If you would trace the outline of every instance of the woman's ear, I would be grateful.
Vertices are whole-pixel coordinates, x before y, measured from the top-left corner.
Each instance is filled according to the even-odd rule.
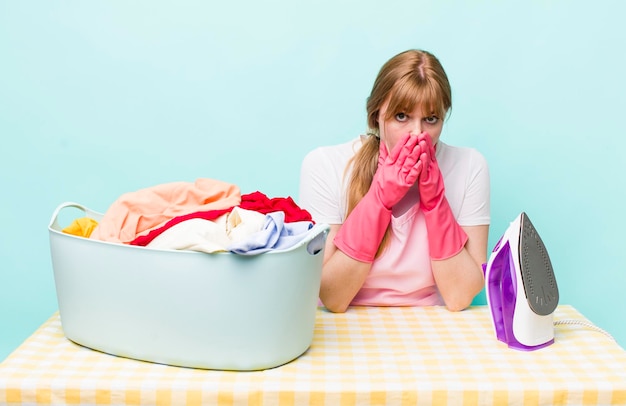
[[[372,136],[378,138],[380,138],[379,128],[368,128],[367,133],[368,136]]]
[[[369,125],[368,131],[379,133],[379,119],[380,109],[378,109],[370,114],[368,117],[368,127]]]

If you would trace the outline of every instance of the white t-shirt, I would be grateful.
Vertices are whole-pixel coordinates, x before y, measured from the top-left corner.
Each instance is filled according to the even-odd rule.
[[[427,234],[424,216],[419,207],[418,193],[410,193],[392,210],[391,237],[388,246],[374,262],[364,284],[351,303],[352,305],[399,306],[437,305],[444,304],[435,284],[430,261]],[[344,144],[320,147],[308,153],[302,162],[299,197],[299,206],[310,212],[315,223],[342,224],[346,216],[347,206],[347,183],[351,174],[345,170],[347,163],[361,146],[362,141],[358,138]],[[462,226],[488,225],[490,221],[490,182],[487,162],[479,152],[471,148],[449,146],[439,140],[436,151],[436,157],[444,179],[446,197],[456,220]]]

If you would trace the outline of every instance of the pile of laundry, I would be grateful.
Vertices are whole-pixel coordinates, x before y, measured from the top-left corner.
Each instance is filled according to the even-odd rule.
[[[258,191],[244,195],[236,185],[212,179],[201,178],[193,182],[178,182],[166,183],[124,194],[113,203],[99,221],[85,217],[74,220],[63,232],[96,240],[162,249],[201,251],[206,253],[231,252],[243,255],[255,255],[274,250],[285,250],[304,240],[314,225],[311,215],[295,203],[291,197],[270,198]]]

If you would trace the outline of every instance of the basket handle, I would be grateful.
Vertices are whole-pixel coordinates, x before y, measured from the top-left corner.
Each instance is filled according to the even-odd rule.
[[[55,209],[53,213],[49,224],[49,228],[58,229],[59,231],[62,227],[58,222],[58,218],[59,214],[63,209],[72,207],[80,210],[84,212],[86,216],[93,218],[97,218],[101,217],[101,214],[91,210],[82,205],[78,203],[72,202],[64,202]]]
[[[306,239],[309,242],[306,242],[307,246],[306,248],[308,253],[312,255],[316,255],[323,251],[330,228],[329,224],[316,224],[310,231]]]

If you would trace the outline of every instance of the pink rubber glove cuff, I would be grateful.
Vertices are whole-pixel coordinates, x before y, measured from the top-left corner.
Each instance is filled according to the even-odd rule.
[[[333,241],[337,248],[353,259],[363,262],[371,263],[374,259],[391,219],[391,210],[386,209],[382,203],[378,202],[374,193],[368,192],[356,206],[341,227],[335,237]]]
[[[443,196],[437,207],[429,211],[424,211],[427,226],[430,256],[432,260],[443,260],[454,256],[461,252],[468,240],[468,236],[455,219],[448,203],[447,199]]]
[[[466,244],[468,237],[456,220],[445,196],[444,180],[436,159],[436,147],[432,143],[431,137],[424,132],[419,141],[424,143],[426,153],[423,158],[427,169],[420,176],[419,184],[420,198],[420,206],[425,216],[428,235],[430,257],[434,260],[441,260],[449,258],[459,253]]]

